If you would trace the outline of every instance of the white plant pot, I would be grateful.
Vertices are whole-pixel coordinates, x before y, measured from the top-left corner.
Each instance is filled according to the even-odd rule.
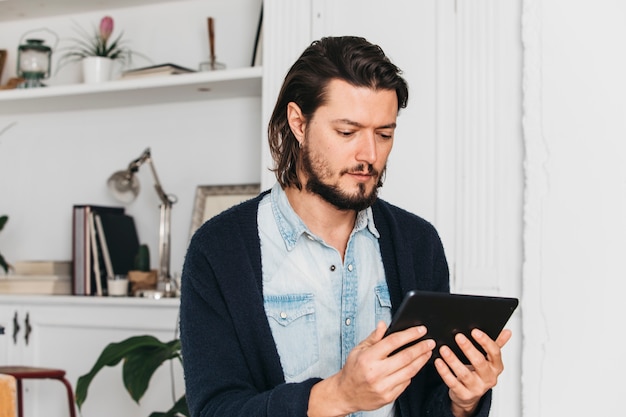
[[[113,60],[107,57],[91,56],[82,59],[83,79],[84,83],[89,84],[100,83],[108,81],[111,79]]]

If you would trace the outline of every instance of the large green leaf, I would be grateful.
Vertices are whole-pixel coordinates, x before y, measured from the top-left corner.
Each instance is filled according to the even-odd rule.
[[[180,357],[180,343],[179,339],[164,343],[152,336],[144,335],[131,337],[120,342],[107,345],[89,372],[79,377],[76,386],[75,397],[76,403],[80,409],[87,396],[89,385],[100,370],[106,366],[116,366],[121,360],[125,361],[123,372],[123,376],[125,387],[133,399],[138,402],[145,392],[155,370],[166,360]],[[142,360],[146,364],[139,364]]]
[[[139,347],[126,355],[123,367],[123,376],[124,384],[131,397],[138,403],[145,393],[148,387],[150,379],[154,373],[165,361],[179,357],[180,343],[177,339],[159,346],[148,345]]]

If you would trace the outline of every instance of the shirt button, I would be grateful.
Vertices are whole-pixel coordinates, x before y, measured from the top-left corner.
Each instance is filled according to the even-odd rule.
[[[282,312],[281,311],[280,316],[282,319],[286,319],[287,318],[287,314],[286,312]]]
[[[351,324],[351,319],[349,318],[348,317],[345,321],[346,326],[350,326]]]
[[[306,235],[308,239],[313,241],[314,239],[314,237],[312,235],[308,234]]]
[[[330,267],[330,271],[335,271],[336,268],[335,265],[331,265]]]
[[[353,268],[353,265],[351,264],[349,264],[347,268],[348,268],[348,271],[352,272]]]

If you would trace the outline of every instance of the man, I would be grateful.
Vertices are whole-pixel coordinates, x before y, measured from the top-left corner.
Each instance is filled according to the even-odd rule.
[[[456,340],[473,365],[466,366],[445,346],[434,364],[428,362],[435,344],[427,339],[390,356],[394,350],[426,334],[423,325],[383,337],[387,324],[407,290],[449,291],[448,270],[442,245],[434,228],[427,221],[376,198],[392,146],[398,111],[407,105],[408,88],[398,69],[377,46],[357,37],[333,37],[314,42],[293,65],[284,81],[268,130],[278,183],[272,189],[207,221],[194,235],[183,267],[181,305],[181,336],[188,405],[193,416],[378,416],[487,416],[490,407],[491,390],[503,368],[500,351],[511,335],[507,329],[494,341],[477,330],[473,335],[489,355],[485,357],[461,334]]]

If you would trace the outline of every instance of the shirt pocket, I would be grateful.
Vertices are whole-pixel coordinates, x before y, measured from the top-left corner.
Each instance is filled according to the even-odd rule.
[[[375,294],[375,325],[382,320],[389,326],[391,319],[391,301],[389,292],[388,287],[386,283],[381,283],[376,286],[374,290]]]
[[[314,298],[313,294],[289,294],[275,296],[269,295],[264,297],[264,301],[266,313],[278,351],[285,376],[288,380],[298,375],[319,361],[319,346],[317,332]]]

